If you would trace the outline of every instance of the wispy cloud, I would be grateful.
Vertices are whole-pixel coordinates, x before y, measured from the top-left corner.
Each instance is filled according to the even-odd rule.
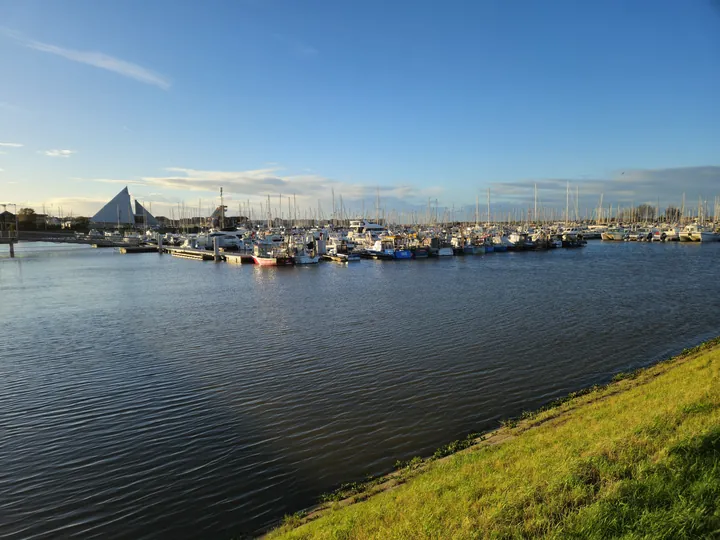
[[[254,203],[263,202],[270,195],[274,205],[278,197],[281,193],[284,197],[293,196],[299,204],[307,208],[317,208],[318,202],[322,202],[323,209],[331,207],[333,190],[339,205],[339,197],[343,199],[345,209],[352,207],[357,209],[366,201],[370,207],[375,199],[378,189],[383,202],[389,208],[401,209],[420,204],[424,205],[429,195],[436,196],[444,191],[441,187],[420,188],[409,184],[372,185],[336,180],[316,174],[286,174],[283,168],[279,166],[258,169],[234,171],[216,170],[203,170],[180,167],[172,167],[164,169],[168,174],[160,176],[144,176],[130,179],[94,178],[73,178],[77,181],[94,182],[119,186],[132,185],[145,188],[149,199],[159,203],[182,200],[186,198],[193,199],[199,196],[205,200],[219,197],[220,186],[224,188],[226,201],[236,200],[244,202],[249,199]]]
[[[312,57],[318,55],[319,53],[318,49],[311,45],[302,41],[290,37],[285,35],[275,33],[277,34],[273,34],[274,39],[284,44],[294,55],[302,57]]]
[[[268,195],[275,197],[281,194],[287,196],[294,195],[300,203],[314,207],[320,199],[325,205],[332,200],[332,191],[337,197],[342,196],[346,206],[351,205],[359,205],[363,200],[374,199],[378,191],[384,203],[396,208],[406,207],[413,204],[423,203],[430,194],[434,195],[443,191],[441,187],[420,188],[409,184],[371,185],[336,180],[316,174],[283,174],[283,169],[278,167],[239,171],[200,170],[180,167],[172,167],[165,170],[172,174],[164,176],[141,177],[147,185],[173,190],[203,192],[215,197],[221,185],[228,197],[237,196],[240,201],[249,198],[260,200]]]
[[[0,147],[4,147],[17,148],[23,147],[24,145],[20,143],[2,142],[0,142]]]
[[[138,180],[118,179],[96,178],[72,178],[72,180],[83,182],[93,182],[110,184],[127,185],[147,185],[144,181]]]
[[[73,150],[61,149],[50,149],[52,150],[47,150],[43,152],[45,156],[54,157],[60,157],[67,158],[76,153],[77,152]]]
[[[166,77],[140,65],[130,62],[99,52],[74,50],[26,38],[19,33],[2,28],[2,32],[24,46],[35,50],[52,54],[74,61],[110,71],[135,80],[167,90],[171,85],[170,80]]]
[[[527,180],[511,182],[492,183],[492,200],[511,208],[529,208],[533,203],[534,188],[537,184],[539,202],[543,207],[564,208],[567,200],[567,190],[568,182],[571,205],[575,205],[576,197],[581,210],[597,207],[602,193],[604,206],[620,204],[626,206],[633,204],[649,203],[662,205],[679,204],[684,192],[688,201],[693,201],[696,205],[699,198],[712,201],[720,190],[720,166],[700,166],[657,169],[629,169],[621,170],[609,178],[572,178]]]
[[[8,102],[2,101],[0,101],[0,110],[3,110],[11,112],[20,112],[21,108]]]
[[[4,172],[4,169],[0,168],[0,172]]]

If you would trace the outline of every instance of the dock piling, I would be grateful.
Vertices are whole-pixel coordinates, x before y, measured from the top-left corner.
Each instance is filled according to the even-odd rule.
[[[215,262],[217,262],[221,261],[220,251],[219,250],[218,237],[213,237],[213,258]]]

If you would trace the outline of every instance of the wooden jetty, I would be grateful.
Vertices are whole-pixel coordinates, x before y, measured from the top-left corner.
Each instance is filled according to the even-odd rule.
[[[120,248],[120,253],[124,254],[143,253],[158,253],[158,246],[154,245],[145,245],[143,246],[128,246]]]
[[[198,260],[215,260],[216,255],[211,251],[199,249],[168,247],[164,247],[163,250],[173,256],[183,258]],[[220,255],[220,260],[224,260],[224,254]]]
[[[224,255],[225,259],[228,263],[239,264],[255,264],[255,261],[251,255],[247,253],[229,252],[225,252]]]

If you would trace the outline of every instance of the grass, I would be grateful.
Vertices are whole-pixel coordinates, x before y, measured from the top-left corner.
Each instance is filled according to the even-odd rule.
[[[399,470],[387,477],[372,479],[366,484],[355,484],[312,511],[291,517],[267,536],[271,538],[520,538],[535,537],[564,538],[720,538],[720,340],[714,340],[650,368],[617,376],[610,385],[593,387],[557,401],[539,411],[505,422],[502,428],[481,437],[472,436],[439,449],[434,457],[396,464]]]

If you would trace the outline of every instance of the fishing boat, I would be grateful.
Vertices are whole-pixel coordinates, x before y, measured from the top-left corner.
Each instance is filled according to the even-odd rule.
[[[686,226],[680,233],[679,238],[681,242],[712,242],[720,240],[720,234],[715,232],[709,227],[695,223]]]
[[[252,256],[255,264],[263,266],[287,266],[294,265],[295,261],[286,252],[278,251],[274,246],[274,244],[266,242],[259,242],[255,244]]]
[[[504,252],[509,250],[512,245],[507,237],[508,236],[498,234],[492,238],[492,242],[494,247],[494,252]]]
[[[303,252],[299,252],[292,257],[296,265],[304,265],[317,264],[319,261],[319,256],[317,255],[311,254],[306,251],[301,251]]]
[[[395,260],[395,249],[393,240],[383,239],[379,239],[373,244],[371,248],[367,249],[362,252],[362,257],[380,260]]]
[[[340,263],[344,263],[357,262],[361,260],[360,254],[356,253],[337,253],[335,254],[327,254],[323,256],[323,259],[329,261]]]

